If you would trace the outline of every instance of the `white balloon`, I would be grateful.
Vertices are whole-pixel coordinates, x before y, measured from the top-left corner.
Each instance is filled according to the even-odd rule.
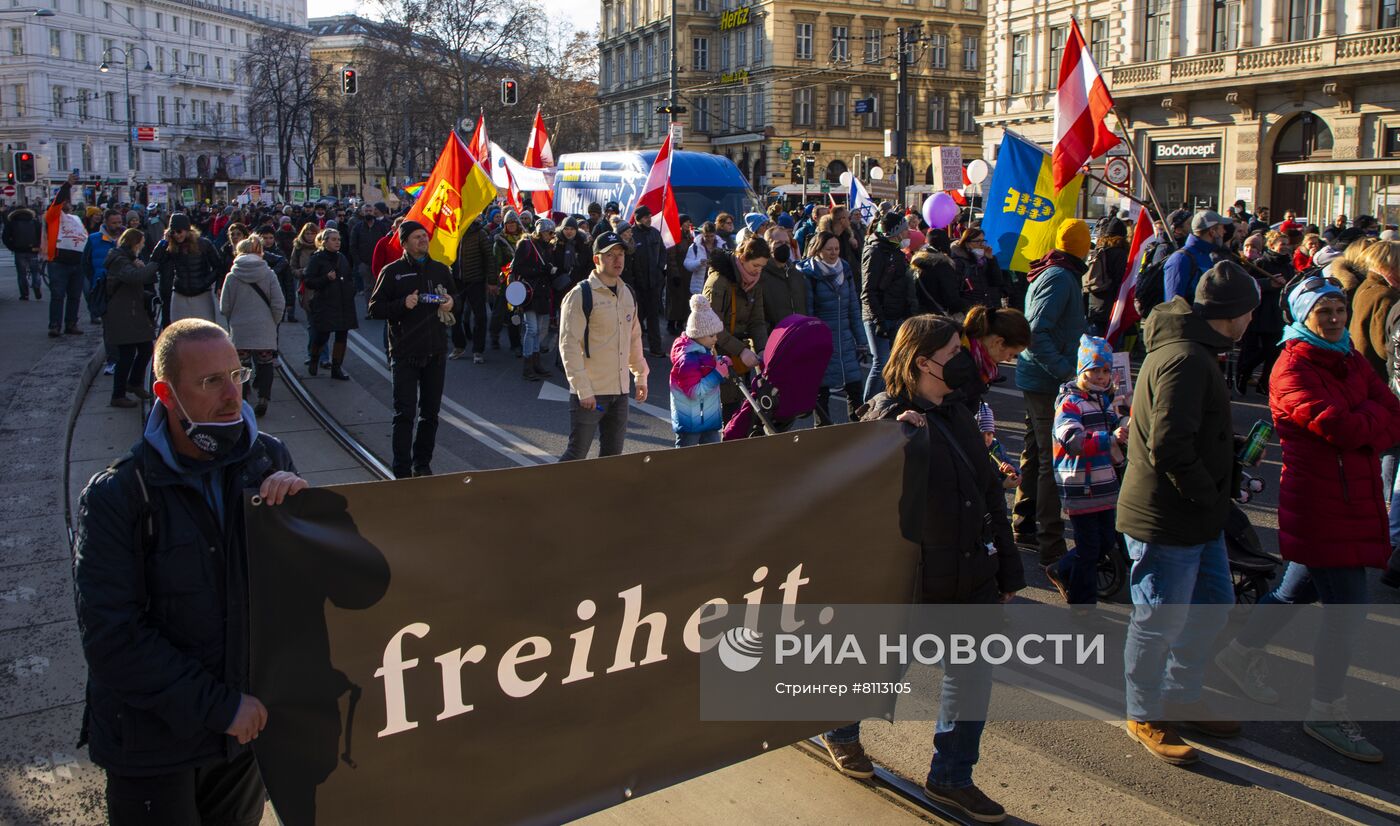
[[[879,166],[873,166],[870,170],[870,177],[874,180],[882,180],[884,176],[884,170]]]
[[[989,166],[985,160],[981,159],[974,159],[969,164],[967,170],[967,174],[970,181],[974,184],[980,184],[988,177],[990,170]]]
[[[839,181],[842,187],[849,187],[851,180],[851,174],[848,170],[840,174]]]

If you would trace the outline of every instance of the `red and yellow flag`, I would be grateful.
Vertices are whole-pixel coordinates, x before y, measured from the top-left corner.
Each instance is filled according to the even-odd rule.
[[[406,218],[420,223],[428,230],[430,237],[429,256],[448,266],[454,263],[461,235],[470,222],[496,197],[497,191],[490,179],[454,132],[449,137],[439,158]]]

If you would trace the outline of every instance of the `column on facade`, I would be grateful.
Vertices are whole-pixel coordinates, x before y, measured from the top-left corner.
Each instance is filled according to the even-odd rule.
[[[1214,0],[1195,0],[1195,27],[1194,38],[1183,50],[1183,54],[1199,55],[1211,52],[1213,48]]]
[[[1259,0],[1269,4],[1270,13],[1265,16],[1265,28],[1267,32],[1267,45],[1273,45],[1283,43],[1287,36],[1288,0]]]
[[[1337,9],[1338,3],[1334,2],[1321,2],[1321,7],[1320,36],[1325,37],[1331,37],[1337,35]]]

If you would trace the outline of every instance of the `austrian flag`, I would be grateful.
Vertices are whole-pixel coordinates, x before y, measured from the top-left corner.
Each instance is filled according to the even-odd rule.
[[[1120,142],[1105,120],[1114,106],[1114,101],[1090,54],[1089,50],[1076,21],[1072,18],[1059,72],[1055,110],[1055,139],[1052,153],[1053,185],[1056,193],[1072,180],[1089,160],[1101,156]]]
[[[654,160],[643,188],[627,217],[629,222],[634,220],[632,216],[637,206],[647,206],[653,216],[653,222],[659,231],[665,247],[669,249],[680,242],[681,236],[678,206],[670,182],[672,150],[671,139],[668,135]]]

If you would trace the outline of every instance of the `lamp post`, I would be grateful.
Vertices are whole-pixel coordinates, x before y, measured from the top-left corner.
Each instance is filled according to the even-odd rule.
[[[127,114],[128,177],[128,200],[134,201],[136,154],[135,145],[135,108],[132,102],[130,92],[130,65],[131,55],[122,47],[113,47],[103,52],[99,72],[106,74],[110,71],[109,61],[113,52],[121,52],[125,79],[125,93],[124,104]],[[146,64],[143,71],[149,72],[153,70],[150,61],[149,53],[140,47],[133,46],[129,51],[140,52],[146,56]]]

